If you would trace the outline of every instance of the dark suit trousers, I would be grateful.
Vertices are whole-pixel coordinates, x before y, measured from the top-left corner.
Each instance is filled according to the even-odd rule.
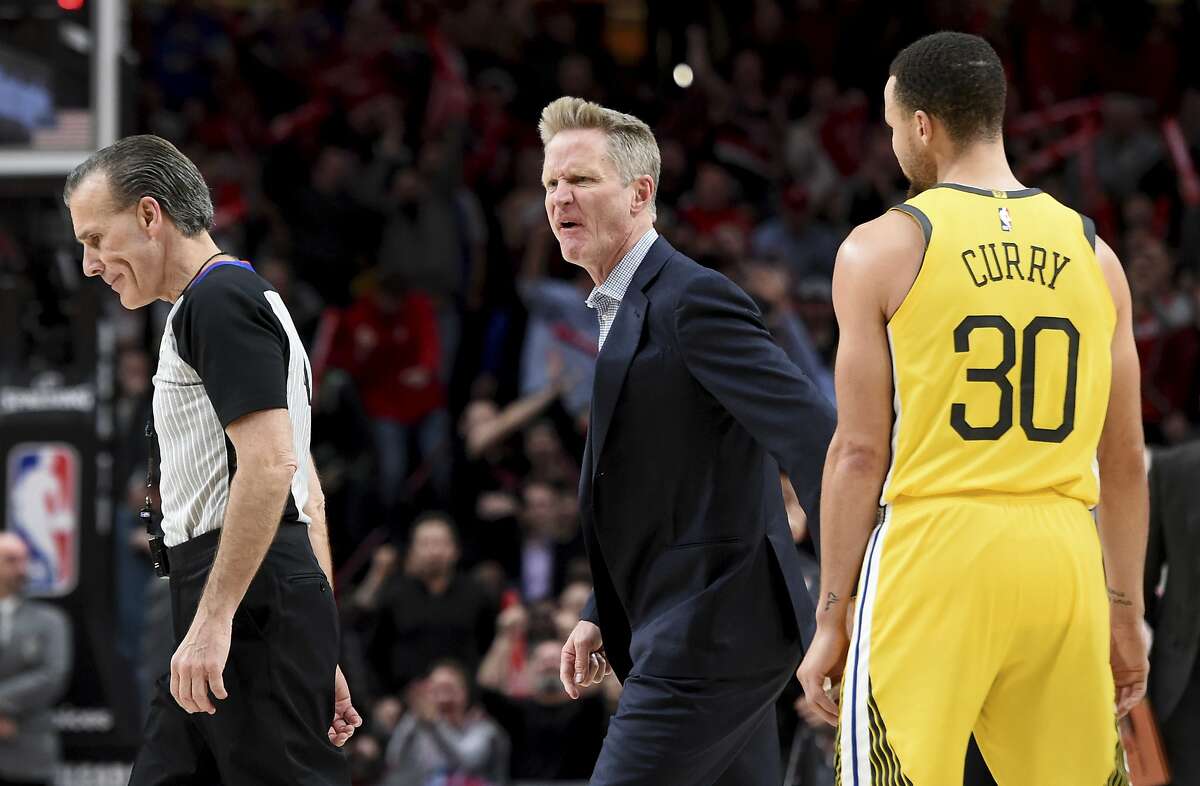
[[[1178,704],[1160,728],[1172,773],[1172,786],[1192,786],[1200,783],[1200,735],[1200,660],[1193,669],[1190,681]]]
[[[633,674],[625,682],[617,713],[610,721],[609,730],[591,780],[591,786],[779,786],[783,778],[775,702],[800,661],[797,650],[797,663],[758,678],[729,680],[664,678]]]
[[[233,619],[231,649],[222,678],[229,698],[214,701],[216,714],[187,714],[169,693],[169,673],[158,680],[140,750],[131,775],[130,786],[349,786],[348,764],[342,752],[329,742],[326,732],[333,717],[333,690],[338,651],[337,613],[331,590],[312,552],[305,525],[283,525]],[[188,632],[215,555],[218,531],[196,537],[170,551],[170,585],[176,643]]]

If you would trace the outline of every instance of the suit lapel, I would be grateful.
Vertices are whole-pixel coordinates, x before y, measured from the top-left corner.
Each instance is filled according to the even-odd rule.
[[[637,349],[644,321],[647,301],[643,293],[631,287],[623,299],[616,318],[597,360],[593,401],[593,420],[594,434],[589,436],[593,451],[592,469],[594,473],[603,449],[612,417],[628,368]]]
[[[590,461],[593,476],[602,454],[614,411],[630,364],[638,348],[648,306],[644,290],[651,283],[667,260],[676,251],[661,235],[652,245],[633,277],[623,299],[616,318],[597,360],[592,402],[591,423],[588,440],[591,450]]]

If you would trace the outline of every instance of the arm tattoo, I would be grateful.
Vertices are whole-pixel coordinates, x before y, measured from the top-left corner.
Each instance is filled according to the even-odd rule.
[[[1132,606],[1133,602],[1127,598],[1125,593],[1117,591],[1110,587],[1108,589],[1110,601],[1115,604],[1123,606]]]
[[[836,593],[832,592],[827,592],[827,599],[824,608],[825,611],[827,611],[834,605],[838,603],[840,599]]]

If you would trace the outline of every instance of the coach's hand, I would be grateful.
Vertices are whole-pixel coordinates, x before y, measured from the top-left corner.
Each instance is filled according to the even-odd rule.
[[[819,625],[815,635],[796,674],[809,704],[826,723],[836,727],[838,720],[838,706],[826,692],[825,686],[827,678],[833,685],[840,682],[845,666],[849,640],[844,627],[839,620],[823,626]]]
[[[1116,711],[1119,719],[1123,717],[1145,697],[1149,669],[1147,641],[1141,616],[1125,620],[1111,620],[1110,659],[1116,692]]]
[[[339,665],[335,673],[335,704],[333,721],[327,733],[331,743],[338,747],[342,747],[350,738],[362,723],[362,718],[352,704],[350,692],[347,683]]]
[[[222,675],[229,655],[231,640],[232,617],[210,616],[199,610],[196,615],[185,637],[172,657],[170,686],[172,696],[187,713],[203,712],[213,714],[217,711],[208,692],[220,700],[227,698]]]
[[[581,620],[570,635],[562,649],[560,661],[560,678],[567,694],[573,699],[579,699],[580,688],[599,683],[612,671],[603,650],[602,636],[599,627],[589,621]]]

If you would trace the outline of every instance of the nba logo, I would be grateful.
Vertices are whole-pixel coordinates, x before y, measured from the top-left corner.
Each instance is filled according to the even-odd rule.
[[[78,582],[78,547],[80,514],[79,495],[79,456],[71,445],[59,442],[17,444],[10,451],[7,464],[7,529],[21,537],[29,551],[29,560],[27,593],[32,596],[60,596],[72,593]]]
[[[1002,231],[1010,232],[1012,229],[1012,223],[1010,213],[1006,207],[1000,207],[998,210],[1001,227]]]

